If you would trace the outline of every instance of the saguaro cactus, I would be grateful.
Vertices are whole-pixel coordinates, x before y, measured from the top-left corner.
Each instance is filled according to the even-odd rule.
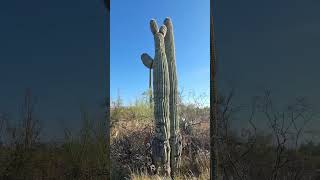
[[[154,36],[155,48],[155,55],[154,60],[148,55],[144,53],[141,57],[144,64],[149,68],[153,68],[153,82],[154,106],[155,128],[155,135],[152,141],[152,154],[157,173],[161,172],[167,175],[170,175],[170,145],[169,140],[170,136],[169,107],[169,102],[170,86],[168,68],[167,60],[165,51],[165,47],[164,38],[166,35],[167,29],[164,25],[160,27],[159,31],[155,20],[151,20],[150,23],[151,32],[152,32]]]
[[[176,68],[175,46],[174,43],[173,26],[170,18],[166,18],[163,25],[158,32],[156,21],[151,20],[150,24],[152,33],[154,34],[155,44],[155,57],[154,61],[147,53],[142,54],[141,58],[144,65],[151,70],[153,68],[154,107],[154,113],[156,122],[156,135],[153,141],[153,154],[154,162],[163,162],[167,173],[170,171],[170,167],[166,166],[171,165],[171,174],[172,178],[180,165],[181,153],[182,149],[181,136],[179,128],[178,105],[177,107],[178,99],[178,84]],[[161,155],[160,150],[164,152],[165,156]],[[169,144],[166,144],[168,139],[169,136]],[[170,163],[167,162],[168,158]],[[161,141],[157,140],[161,139]]]
[[[172,171],[171,172],[173,177],[175,172],[176,172],[180,165],[182,146],[181,140],[181,136],[179,128],[178,105],[177,106],[178,100],[178,84],[176,68],[176,62],[175,49],[174,38],[173,27],[171,19],[167,17],[164,22],[164,24],[167,28],[167,33],[165,37],[165,48],[168,65],[170,84],[170,94],[169,98],[170,110],[170,132],[171,138],[170,136],[171,157],[170,162]]]

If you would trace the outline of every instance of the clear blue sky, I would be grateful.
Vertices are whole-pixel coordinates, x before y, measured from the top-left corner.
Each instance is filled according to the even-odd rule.
[[[149,22],[151,18],[156,18],[159,28],[162,24],[164,19],[169,16],[172,19],[174,27],[178,77],[180,90],[184,88],[184,92],[188,92],[193,91],[197,94],[207,93],[209,101],[209,60],[210,56],[209,51],[210,50],[209,37],[210,26],[209,21],[209,0],[196,1],[192,0],[179,0],[175,1],[169,0],[158,1],[150,0],[136,0],[134,1],[122,0],[111,1],[110,28],[110,44],[111,70],[110,74],[111,98],[115,98],[119,90],[125,104],[132,102],[144,92],[148,87],[149,70],[143,65],[140,59],[140,55],[145,52],[154,57],[154,46],[153,37],[149,27]]]

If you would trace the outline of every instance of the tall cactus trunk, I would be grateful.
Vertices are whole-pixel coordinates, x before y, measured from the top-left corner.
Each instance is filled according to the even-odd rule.
[[[159,169],[163,169],[164,174],[172,176],[173,178],[180,165],[182,148],[181,136],[179,128],[178,105],[178,87],[176,67],[176,62],[174,41],[173,26],[170,18],[166,18],[159,31],[155,21],[151,20],[150,24],[152,32],[154,36],[155,46],[155,55],[154,60],[147,54],[145,53],[141,55],[141,59],[144,65],[151,70],[153,68],[153,99],[155,123],[155,135],[152,144],[153,162],[156,167],[156,172],[159,173]],[[151,89],[151,73],[149,79],[149,89]]]
[[[159,173],[159,168],[161,174],[170,175],[170,147],[169,140],[170,136],[169,111],[169,100],[170,86],[168,68],[167,60],[165,52],[164,36],[166,35],[166,27],[161,25],[159,32],[155,21],[151,20],[150,24],[151,26],[151,30],[154,34],[155,48],[155,56],[153,66],[153,74],[154,82],[153,80],[154,98],[154,106],[155,128],[155,136],[152,143],[152,150],[154,162],[156,167],[157,173]]]
[[[170,94],[169,98],[170,110],[170,141],[171,153],[170,157],[171,171],[171,176],[174,177],[174,175],[177,171],[180,165],[182,147],[181,140],[181,135],[179,129],[178,104],[177,106],[178,100],[178,82],[177,78],[176,65],[175,48],[174,39],[173,26],[170,18],[166,18],[164,22],[164,24],[167,28],[167,33],[165,37],[165,49],[168,65],[170,84]]]

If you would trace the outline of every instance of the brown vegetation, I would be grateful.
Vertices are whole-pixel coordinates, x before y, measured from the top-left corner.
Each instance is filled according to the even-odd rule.
[[[305,140],[303,135],[307,132],[306,125],[313,119],[315,114],[311,106],[307,104],[305,99],[300,98],[282,111],[272,103],[271,93],[267,92],[264,96],[254,98],[247,121],[249,126],[240,131],[232,125],[237,121],[245,122],[242,116],[237,118],[238,107],[234,105],[232,92],[227,96],[219,98],[219,116],[221,120],[219,126],[219,149],[221,157],[219,166],[225,179],[239,179],[252,180],[256,179],[267,180],[285,179],[289,180],[306,179],[319,179],[320,159],[320,145],[315,142]],[[82,127],[79,133],[71,133],[66,129],[64,142],[58,143],[42,142],[37,138],[26,142],[26,127],[32,126],[24,126],[25,119],[21,119],[21,126],[12,124],[9,114],[2,113],[0,117],[1,140],[0,151],[0,179],[106,179],[107,173],[106,142],[105,125],[103,121],[93,121],[86,112],[82,110]],[[129,106],[123,106],[121,98],[113,101],[111,110],[112,128],[111,139],[112,179],[156,179],[161,177],[151,175],[150,171],[153,167],[151,163],[150,139],[153,133],[153,120],[148,98],[139,99]],[[182,166],[176,179],[209,179],[210,170],[209,115],[209,108],[202,106],[200,96],[193,99],[193,103],[186,104],[179,102],[181,122],[180,126],[183,138]],[[27,137],[37,137],[41,132],[39,128],[35,128]],[[28,119],[30,124],[35,123],[35,127],[39,127],[33,113]],[[258,128],[258,123],[265,123],[263,130]],[[29,101],[33,98],[25,99]],[[37,107],[34,103],[33,108]]]

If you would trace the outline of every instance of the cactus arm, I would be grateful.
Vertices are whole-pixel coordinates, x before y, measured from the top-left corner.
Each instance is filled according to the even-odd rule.
[[[164,25],[162,25],[159,30],[159,34],[160,32],[165,38],[167,31],[167,27]]]
[[[152,69],[153,61],[154,61],[147,53],[143,53],[141,56],[141,59],[143,63],[148,69]]]
[[[156,35],[157,34],[159,30],[158,29],[157,23],[156,23],[155,19],[152,19],[150,22],[150,28],[153,35]]]

